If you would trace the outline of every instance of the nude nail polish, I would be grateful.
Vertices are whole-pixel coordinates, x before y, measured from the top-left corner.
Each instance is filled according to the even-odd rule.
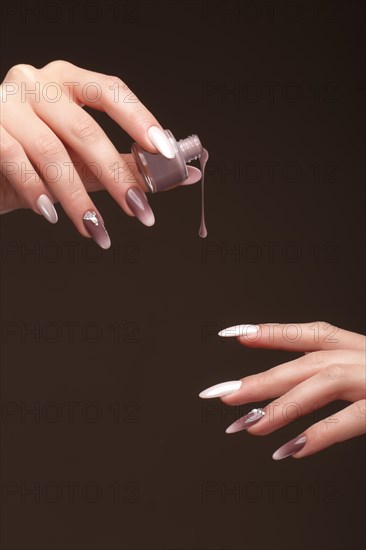
[[[131,209],[135,215],[144,225],[148,226],[152,226],[155,222],[155,218],[152,210],[150,206],[144,193],[137,187],[132,187],[127,190],[126,196],[126,201],[128,205]]]
[[[204,173],[206,164],[208,160],[208,151],[204,149],[198,136],[194,134],[184,139],[177,141],[170,130],[166,129],[163,131],[174,154],[172,158],[166,155],[169,152],[165,146],[165,140],[162,142],[161,137],[162,129],[157,129],[160,133],[154,132],[152,138],[158,138],[158,140],[151,139],[152,143],[161,151],[164,150],[165,156],[161,153],[153,154],[146,151],[136,142],[131,146],[131,151],[138,169],[142,177],[145,184],[146,191],[154,193],[164,191],[173,188],[178,184],[183,184],[189,177],[189,173],[186,165],[193,160],[199,159],[202,176],[201,181],[201,221],[199,231],[200,237],[205,238],[207,235],[207,230],[205,222],[204,205]],[[163,143],[163,148],[156,146]]]
[[[202,391],[199,395],[200,398],[207,399],[221,397],[229,395],[233,393],[239,389],[242,384],[242,380],[236,380],[234,381],[230,381],[214,385]]]
[[[188,172],[186,164],[200,157],[203,152],[203,147],[197,135],[192,135],[183,140],[176,141],[171,131],[166,129],[164,132],[165,136],[169,143],[171,148],[174,153],[174,157],[168,158],[160,153],[154,154],[148,152],[135,142],[132,146],[131,151],[134,157],[137,167],[143,178],[146,186],[146,190],[154,193],[166,190],[172,188],[178,183],[182,182],[188,178]]]
[[[111,245],[111,241],[107,231],[106,230],[103,221],[99,215],[93,210],[88,210],[83,217],[83,222],[86,229],[90,235],[99,246],[104,249],[108,249]]]
[[[52,202],[48,196],[42,193],[38,198],[36,202],[38,210],[39,210],[47,221],[53,224],[57,223],[58,217],[56,210]]]
[[[226,433],[235,433],[246,429],[255,424],[262,419],[265,414],[264,410],[260,408],[255,408],[247,414],[239,419],[233,423],[226,429]]]
[[[219,336],[224,337],[232,337],[245,336],[255,334],[259,331],[259,326],[255,325],[245,324],[241,324],[243,325],[238,325],[232,326],[222,330],[218,333]]]
[[[291,440],[282,446],[273,454],[272,458],[275,460],[281,460],[296,453],[302,449],[305,445],[307,440],[306,436],[302,434]]]
[[[174,158],[175,154],[174,148],[171,144],[169,139],[164,130],[155,126],[149,128],[147,133],[150,141],[161,154],[166,158],[170,159]]]

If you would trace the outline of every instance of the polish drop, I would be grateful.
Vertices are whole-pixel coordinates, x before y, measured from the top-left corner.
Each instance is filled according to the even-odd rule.
[[[204,149],[199,159],[200,163],[200,167],[202,175],[201,184],[201,220],[199,230],[199,236],[202,238],[206,238],[208,233],[207,234],[207,229],[205,221],[205,198],[204,194],[205,190],[204,186],[205,170],[206,164],[209,158],[208,151]]]

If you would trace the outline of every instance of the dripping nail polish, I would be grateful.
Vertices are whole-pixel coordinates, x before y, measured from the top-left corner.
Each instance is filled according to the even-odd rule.
[[[186,164],[198,158],[202,155],[203,149],[202,145],[197,135],[192,135],[184,139],[177,141],[170,130],[163,130],[169,141],[171,148],[174,152],[174,158],[168,158],[160,153],[150,153],[143,149],[140,145],[135,142],[132,146],[131,151],[134,157],[137,167],[143,178],[146,186],[146,190],[154,193],[169,189],[188,178],[188,172]]]
[[[172,188],[188,179],[189,173],[186,165],[193,160],[199,159],[202,174],[201,183],[201,198],[202,202],[201,211],[201,222],[199,232],[200,237],[205,238],[207,235],[204,212],[204,172],[208,157],[208,152],[204,149],[198,136],[194,134],[184,139],[177,141],[170,130],[166,129],[164,132],[174,153],[174,158],[168,158],[160,153],[150,153],[145,150],[136,142],[131,146],[131,151],[139,171],[145,183],[146,191],[154,193],[167,190]]]

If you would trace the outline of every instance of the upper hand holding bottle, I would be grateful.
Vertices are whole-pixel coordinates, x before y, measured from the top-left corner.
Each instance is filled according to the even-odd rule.
[[[146,198],[143,184],[130,155],[121,155],[95,120],[83,109],[84,105],[105,112],[148,152],[155,153],[159,152],[167,158],[174,156],[170,143],[157,120],[136,97],[120,78],[102,74],[80,68],[66,61],[56,60],[39,69],[27,64],[16,65],[9,70],[0,88],[1,100],[1,159],[0,206],[3,213],[19,208],[31,208],[36,214],[42,214],[51,223],[57,223],[57,215],[53,203],[58,200],[79,231],[85,237],[92,237],[103,248],[110,247],[110,240],[101,216],[87,192],[106,189],[128,215],[136,215],[147,227],[154,224],[154,216]],[[189,177],[185,184],[194,183],[200,179],[200,171],[188,166]]]

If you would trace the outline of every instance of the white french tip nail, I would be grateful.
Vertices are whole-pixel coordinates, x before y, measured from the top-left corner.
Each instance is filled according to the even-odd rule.
[[[200,398],[206,399],[226,396],[236,391],[240,388],[242,384],[242,380],[230,381],[218,384],[210,387],[202,391],[199,395]]]
[[[238,325],[226,328],[222,330],[218,333],[219,336],[224,337],[231,337],[246,336],[248,335],[257,333],[259,329],[259,326],[255,325],[245,324],[241,324],[243,325]]]
[[[150,141],[163,156],[169,159],[173,159],[175,157],[175,153],[173,147],[164,131],[158,127],[153,126],[149,128],[147,133]]]
[[[151,212],[147,214],[146,219],[142,222],[145,226],[150,227],[154,225],[155,223],[155,217],[153,213],[154,212]]]
[[[57,211],[55,209],[52,202],[48,196],[42,193],[38,198],[36,202],[38,208],[40,212],[45,218],[49,222],[53,224],[57,223],[58,219]]]

